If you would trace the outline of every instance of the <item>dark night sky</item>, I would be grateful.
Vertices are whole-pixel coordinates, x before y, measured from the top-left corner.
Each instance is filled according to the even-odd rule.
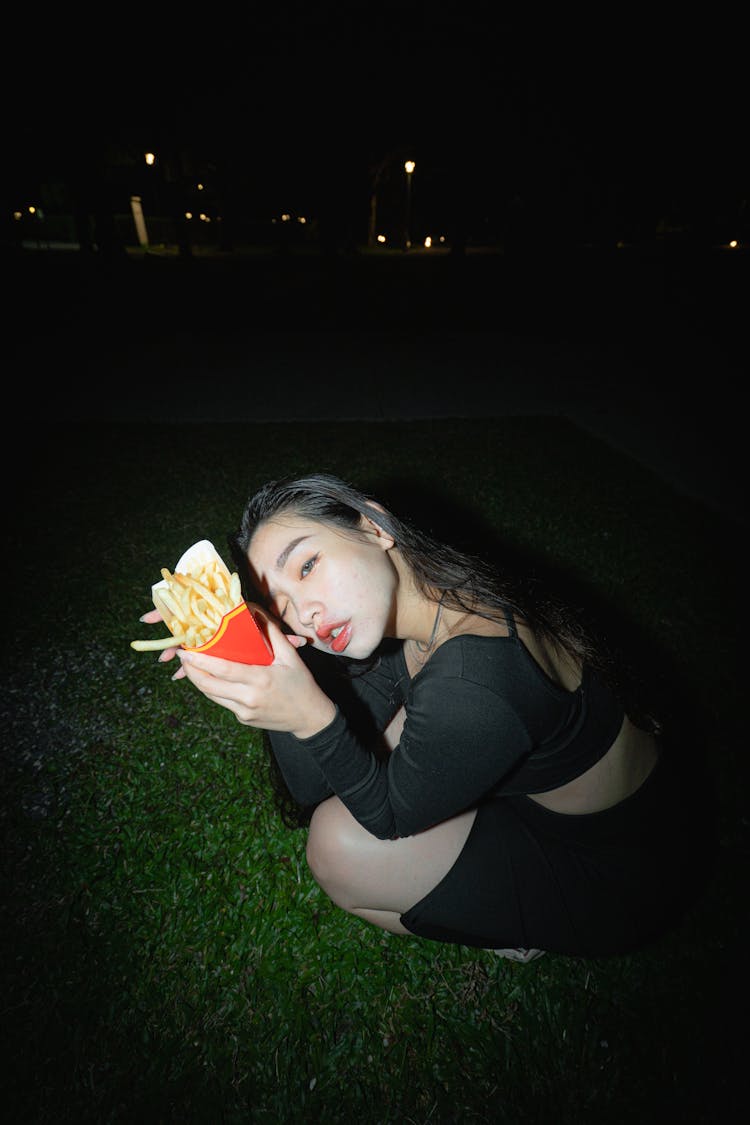
[[[190,17],[183,6],[166,15],[149,8],[45,14],[32,23],[24,10],[6,30],[6,65],[0,70],[6,168],[0,180],[0,202],[7,213],[17,197],[56,175],[89,183],[110,149],[130,150],[142,173],[142,152],[187,149],[227,168],[243,208],[254,208],[264,219],[283,208],[300,213],[341,212],[355,200],[367,209],[371,169],[391,151],[416,159],[415,189],[445,215],[469,211],[468,222],[520,192],[554,224],[567,206],[593,212],[609,199],[640,220],[645,239],[653,239],[659,217],[691,218],[734,208],[750,198],[746,165],[747,99],[741,27],[705,11],[693,27],[684,11],[669,17],[630,8],[584,16],[563,8],[500,15],[497,2],[343,3],[321,0],[314,5],[284,4],[269,14],[252,5],[215,6]],[[669,291],[686,295],[685,320],[711,335],[732,358],[742,352],[738,257],[718,288],[699,261]],[[632,306],[612,306],[627,328],[616,333],[617,345],[644,360],[631,322],[665,284],[657,266],[628,291]],[[564,315],[572,308],[570,333],[591,331],[587,307],[569,282]],[[584,291],[604,305],[607,292],[583,278]],[[659,376],[662,351],[651,349],[653,366]],[[508,317],[522,304],[523,288]],[[691,358],[687,341],[679,355]],[[471,307],[471,324],[482,317]],[[605,317],[598,331],[610,332]]]
[[[386,152],[406,146],[446,191],[471,179],[471,197],[479,206],[483,193],[525,187],[546,191],[562,180],[613,188],[638,204],[661,210],[675,193],[702,206],[710,196],[746,192],[739,163],[744,146],[740,59],[734,51],[739,29],[723,26],[697,28],[631,16],[629,26],[559,15],[498,16],[498,4],[341,4],[328,1],[311,6],[286,5],[273,15],[222,7],[188,16],[184,9],[155,16],[146,8],[72,23],[68,12],[9,33],[25,45],[3,75],[11,185],[30,187],[63,162],[76,162],[105,144],[163,148],[168,144],[201,150],[269,193],[292,182],[303,200],[362,177]]]

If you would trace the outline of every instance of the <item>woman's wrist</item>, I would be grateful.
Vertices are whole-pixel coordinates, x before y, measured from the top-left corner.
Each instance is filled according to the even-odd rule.
[[[335,704],[326,697],[325,702],[306,715],[303,725],[290,732],[299,740],[305,740],[313,737],[331,725],[338,713]]]

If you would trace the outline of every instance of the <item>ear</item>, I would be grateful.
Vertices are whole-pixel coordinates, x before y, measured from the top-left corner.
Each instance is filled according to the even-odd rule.
[[[370,534],[374,534],[379,545],[385,550],[391,549],[395,544],[395,539],[391,534],[378,524],[376,520],[364,515],[360,515],[360,526],[363,531]],[[384,513],[385,509],[381,505],[374,502],[369,502],[368,506]]]

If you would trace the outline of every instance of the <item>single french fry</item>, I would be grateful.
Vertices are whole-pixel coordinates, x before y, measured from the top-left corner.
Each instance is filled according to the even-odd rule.
[[[164,589],[159,592],[159,595],[164,604],[172,614],[174,618],[181,619],[182,611],[178,603],[174,598],[169,590]]]
[[[190,615],[190,587],[179,585],[175,578],[175,583],[172,588],[178,600],[183,615],[187,620]]]
[[[170,637],[151,640],[135,640],[131,642],[131,647],[137,651],[151,651],[162,650],[171,647],[178,647],[185,642],[185,634]]]

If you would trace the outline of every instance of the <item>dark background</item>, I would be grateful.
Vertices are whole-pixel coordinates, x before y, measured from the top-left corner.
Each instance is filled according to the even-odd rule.
[[[733,494],[723,508],[734,512],[742,465],[748,241],[746,108],[740,28],[731,16],[628,9],[627,13],[509,12],[494,3],[323,4],[186,10],[176,6],[106,13],[92,8],[8,17],[3,74],[5,172],[0,180],[8,321],[19,409],[56,423],[59,419],[163,418],[163,388],[175,379],[219,379],[234,417],[400,417],[561,411],[586,424],[645,458],[674,447],[678,476],[713,474],[712,495]],[[223,223],[214,261],[132,261],[111,218],[129,212],[130,194],[141,193],[147,214],[179,215],[197,177]],[[8,216],[31,198],[71,217],[83,239],[77,253],[34,252]],[[415,251],[386,261],[364,256],[371,194],[377,184],[379,213],[396,239],[403,228],[405,158],[415,159],[411,219]],[[310,217],[304,258],[270,221],[283,212]],[[191,398],[193,417],[221,417],[216,394]],[[443,232],[447,257],[425,260],[419,240]],[[158,154],[156,171],[143,164],[147,149]],[[466,334],[465,358],[454,334]]]
[[[606,9],[585,16],[564,10],[506,14],[495,4],[322,4],[307,7],[83,8],[6,14],[0,80],[3,109],[2,248],[9,560],[31,566],[31,594],[11,573],[6,585],[41,651],[13,629],[8,648],[20,721],[8,745],[68,748],[72,684],[121,630],[147,586],[122,582],[121,569],[148,557],[127,527],[161,553],[165,534],[180,544],[187,520],[203,528],[238,487],[237,473],[311,465],[383,473],[377,429],[345,424],[352,417],[394,423],[416,476],[442,500],[456,477],[475,472],[477,505],[489,489],[493,507],[512,495],[510,524],[553,555],[566,542],[581,573],[602,565],[598,581],[648,610],[648,628],[704,673],[694,696],[720,718],[712,746],[723,781],[728,842],[717,912],[653,994],[645,986],[625,1023],[652,1087],[670,1089],[673,1057],[709,1096],[715,1071],[726,1076],[739,1056],[733,1016],[744,995],[745,918],[736,920],[746,854],[738,670],[740,533],[633,468],[612,492],[609,457],[581,434],[533,420],[493,439],[493,416],[561,414],[629,453],[671,484],[734,519],[744,516],[747,281],[746,61],[741,27],[720,11]],[[205,178],[227,222],[223,248],[206,256],[125,253],[109,221],[140,191],[150,218],[158,206],[175,213],[196,173]],[[413,234],[446,229],[446,254],[363,254],[373,180],[382,167],[398,228],[405,158],[414,159]],[[31,197],[72,218],[91,242],[65,251],[22,245],[8,216]],[[313,216],[316,231],[305,255],[269,236],[270,218],[284,211]],[[658,1005],[674,982],[687,1020],[661,1023]],[[82,617],[92,556],[106,578]],[[66,1049],[78,1050],[76,996],[72,1023],[62,1023]],[[110,688],[120,659],[115,647],[100,664]],[[157,184],[142,164],[147,149],[159,154]],[[60,976],[69,991],[87,965],[81,961]],[[29,963],[44,1015],[49,1004],[33,959]],[[172,487],[186,511],[175,520],[166,500]],[[90,619],[95,644],[80,646],[80,622]],[[642,1003],[654,1024],[643,1037],[638,1017]],[[13,1009],[23,1023],[37,1016],[24,1002]],[[48,635],[65,635],[62,662]],[[256,429],[210,423],[272,422]]]
[[[500,214],[524,208],[538,237],[553,230],[559,239],[592,240],[614,233],[653,238],[659,220],[688,229],[697,238],[723,238],[748,204],[743,120],[746,106],[738,25],[717,13],[692,24],[682,13],[634,12],[615,18],[554,13],[507,14],[497,4],[286,4],[270,12],[259,6],[221,6],[191,13],[177,7],[118,12],[114,19],[85,9],[10,18],[4,59],[6,168],[2,192],[33,191],[43,181],[60,176],[73,192],[119,191],[127,162],[151,148],[175,167],[210,165],[230,208],[336,215],[339,226],[363,234],[371,177],[388,155],[405,153],[417,162],[415,204],[449,224],[456,234],[496,233]]]

